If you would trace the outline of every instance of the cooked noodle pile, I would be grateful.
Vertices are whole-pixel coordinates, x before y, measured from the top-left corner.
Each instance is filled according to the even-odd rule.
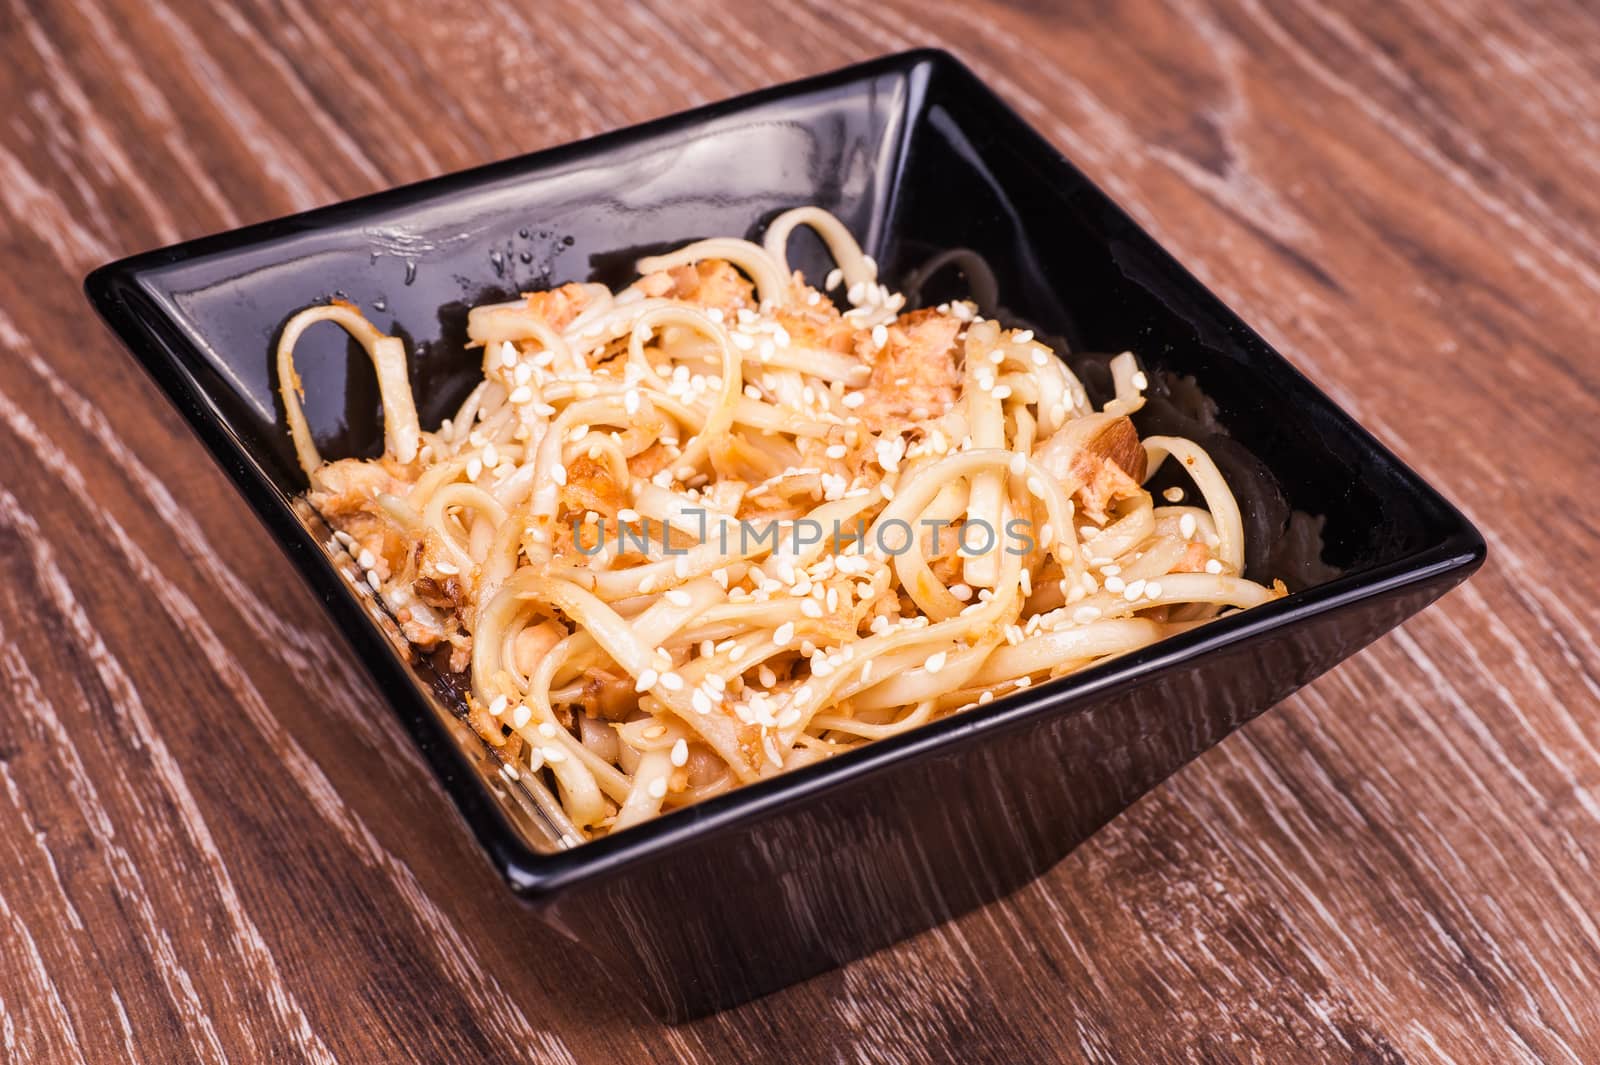
[[[640,279],[615,294],[598,284],[572,284],[470,311],[468,335],[483,352],[483,379],[453,416],[431,432],[419,426],[402,347],[345,302],[307,308],[287,323],[277,354],[283,400],[312,503],[334,528],[412,644],[470,679],[469,720],[571,842],[590,838],[1077,670],[1284,593],[1241,578],[1244,553],[1239,507],[1211,459],[1188,439],[1137,436],[1131,422],[1147,384],[1131,353],[1111,361],[1116,396],[1097,412],[1069,368],[1027,331],[1006,330],[965,302],[906,312],[844,227],[821,209],[797,208],[773,221],[763,245],[719,237],[639,261]],[[386,446],[381,459],[323,461],[304,417],[291,353],[305,328],[325,320],[341,325],[370,354],[382,394]],[[819,292],[788,267],[786,245],[797,224],[815,228],[838,263]],[[1159,503],[1141,486],[1167,458],[1182,465],[1203,507],[1171,488]],[[825,292],[843,288],[850,309],[841,313]]]

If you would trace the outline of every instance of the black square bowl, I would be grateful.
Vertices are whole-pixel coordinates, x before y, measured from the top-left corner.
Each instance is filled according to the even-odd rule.
[[[616,972],[660,1015],[681,1019],[753,997],[845,961],[1005,894],[1028,881],[1185,762],[1466,578],[1484,559],[1484,541],[1463,517],[1261,340],[960,63],[940,52],[902,54],[578,143],[136,256],[98,269],[85,282],[91,301],[176,404],[314,589],[434,768],[511,889]],[[1065,352],[1136,351],[1154,384],[1138,428],[1197,437],[1225,470],[1245,511],[1251,576],[1286,578],[1294,594],[1077,674],[583,845],[567,849],[459,716],[455,686],[412,655],[353,575],[352,564],[297,495],[304,486],[281,415],[270,362],[276,334],[292,311],[337,294],[364,306],[380,327],[405,337],[425,425],[453,409],[480,373],[462,343],[468,305],[570,280],[623,281],[637,255],[709,235],[753,233],[778,210],[810,202],[837,213],[915,305],[970,293],[990,316],[1030,326]],[[309,333],[298,358],[320,447],[327,455],[376,454],[382,433],[371,374],[331,331]],[[793,250],[807,273],[826,268],[820,243]],[[1093,388],[1104,365],[1075,353],[1074,366]]]

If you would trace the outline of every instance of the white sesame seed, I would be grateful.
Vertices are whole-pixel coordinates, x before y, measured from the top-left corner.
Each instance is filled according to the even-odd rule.
[[[670,758],[672,765],[679,767],[685,766],[688,758],[688,747],[685,739],[681,738],[674,743],[671,751]]]
[[[1128,601],[1134,601],[1140,598],[1144,593],[1146,581],[1142,579],[1136,579],[1126,585],[1123,592],[1124,598]],[[1110,583],[1108,579],[1107,583],[1108,589]]]
[[[480,459],[475,456],[469,459],[466,468],[466,473],[469,481],[475,482],[481,474],[483,469],[483,465]]]
[[[864,393],[858,392],[852,392],[844,396],[841,402],[844,407],[851,409],[855,409],[861,407],[865,402],[866,398]]]
[[[1197,529],[1197,521],[1194,514],[1186,513],[1181,516],[1179,523],[1179,528],[1181,536],[1186,540],[1193,537]]]
[[[489,703],[488,712],[492,717],[500,717],[508,706],[508,698],[503,694],[497,696]]]
[[[370,588],[375,592],[382,592],[381,580],[375,570],[369,570],[366,574],[366,581]]]
[[[884,348],[887,344],[888,338],[888,332],[886,326],[879,324],[872,328],[871,333],[871,340],[874,347],[880,349]]]
[[[1021,452],[1014,452],[1011,457],[1008,464],[1009,473],[1013,476],[1021,476],[1027,468],[1028,456]]]
[[[688,606],[692,604],[693,598],[689,593],[680,589],[673,589],[665,593],[666,600],[673,605],[678,606]]]
[[[698,713],[704,715],[711,713],[713,705],[711,697],[703,688],[695,688],[691,695],[691,706]]]
[[[670,691],[676,691],[681,690],[684,686],[684,682],[681,676],[675,672],[670,671],[661,673],[660,682],[663,687]]]
[[[1162,587],[1160,583],[1155,581],[1149,581],[1146,586],[1144,593],[1146,597],[1153,600],[1159,598],[1162,593]]]
[[[525,704],[519,703],[512,712],[512,723],[515,728],[520,729],[527,725],[531,719],[532,713],[531,709]]]
[[[527,404],[533,400],[534,396],[531,388],[526,385],[522,385],[515,388],[510,394],[507,401],[516,406]]]
[[[830,291],[837,288],[843,282],[843,274],[842,270],[838,268],[833,268],[826,276],[824,282],[824,289]]]
[[[644,692],[655,686],[659,678],[658,672],[652,668],[646,668],[640,674],[637,680],[635,690],[639,692]]]
[[[948,659],[948,652],[944,651],[940,651],[930,656],[925,660],[924,667],[927,672],[931,674],[936,674],[943,669]]]
[[[967,602],[973,597],[973,589],[969,586],[963,583],[959,583],[949,587],[949,593],[960,602]]]
[[[1104,587],[1108,592],[1117,593],[1123,592],[1126,586],[1124,580],[1118,576],[1113,575],[1107,577],[1104,581]]]
[[[559,729],[553,722],[547,721],[542,721],[537,727],[538,731],[543,738],[550,739],[555,739],[559,734]]]
[[[759,667],[757,675],[759,684],[764,688],[770,688],[776,685],[777,681],[776,674],[766,664]]]
[[[1214,559],[1208,559],[1205,565],[1205,570],[1207,574],[1217,575],[1222,573],[1224,567],[1220,560]]]
[[[810,702],[814,694],[809,685],[803,685],[794,692],[793,702],[796,707],[802,707]]]
[[[1076,609],[1072,616],[1074,622],[1081,625],[1090,623],[1098,619],[1101,615],[1101,610],[1095,607],[1089,606],[1083,606]]]
[[[539,749],[539,753],[543,756],[544,761],[552,765],[560,764],[568,760],[566,753],[556,746],[545,746]]]
[[[650,797],[658,800],[664,798],[668,789],[668,784],[665,778],[657,777],[649,782],[647,786],[647,791]]]
[[[793,639],[795,632],[795,625],[791,622],[785,622],[776,629],[773,636],[773,642],[781,646],[789,644]]]
[[[828,447],[825,452],[827,458],[836,460],[844,458],[849,449],[843,444],[836,444]]]

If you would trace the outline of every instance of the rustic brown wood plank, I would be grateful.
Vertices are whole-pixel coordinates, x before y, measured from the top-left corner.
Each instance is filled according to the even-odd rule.
[[[498,1060],[1060,1060],[1589,1062],[1600,1059],[1600,582],[1592,566],[1600,444],[1600,229],[1600,16],[1581,2],[1147,0],[1121,5],[805,1],[786,9],[653,0],[625,5],[351,3],[7,0],[0,20],[0,604],[0,1047],[16,1062]],[[177,418],[88,314],[77,288],[82,273],[110,257],[609,129],[783,79],[920,43],[956,50],[1274,343],[1469,512],[1491,537],[1491,562],[1473,583],[1205,756],[1016,897],[779,995],[676,1030],[655,1025],[557,937],[515,909],[330,625]]]

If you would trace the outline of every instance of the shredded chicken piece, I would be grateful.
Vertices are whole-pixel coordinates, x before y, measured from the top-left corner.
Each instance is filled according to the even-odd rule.
[[[575,283],[569,283],[550,290],[523,294],[529,309],[553,329],[562,329],[577,317],[590,303],[589,293],[583,286]]]
[[[858,412],[867,425],[878,431],[898,424],[923,422],[944,412],[956,402],[960,386],[957,339],[963,324],[957,319],[930,308],[904,314],[887,328],[887,342],[881,350],[876,349],[869,330],[857,333],[856,352],[872,366],[871,377],[864,391],[866,398]]]
[[[1074,487],[1073,495],[1083,512],[1097,523],[1106,522],[1109,511],[1118,500],[1136,497],[1142,493],[1141,483],[1146,469],[1146,455],[1131,420],[1125,416],[1107,420],[1088,440],[1075,440],[1070,433],[1060,433],[1049,439],[1036,454],[1036,461],[1057,480]]]
[[[728,262],[721,259],[706,259],[646,275],[636,284],[648,296],[672,298],[693,303],[703,308],[715,308],[732,315],[742,308],[755,309],[754,286]]]

